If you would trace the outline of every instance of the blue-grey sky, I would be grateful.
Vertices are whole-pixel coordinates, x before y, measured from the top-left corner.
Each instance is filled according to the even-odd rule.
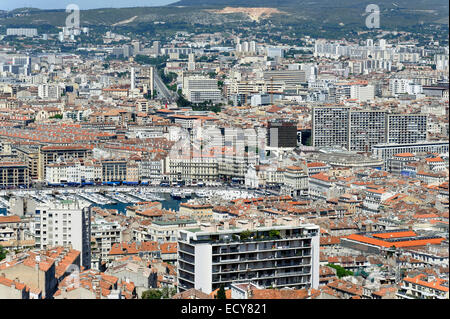
[[[43,9],[65,9],[68,4],[77,4],[81,10],[100,8],[117,8],[126,7],[149,6],[158,6],[165,5],[176,2],[178,0],[94,0],[96,1],[90,0],[0,0],[0,10],[12,10],[17,8],[28,7]]]

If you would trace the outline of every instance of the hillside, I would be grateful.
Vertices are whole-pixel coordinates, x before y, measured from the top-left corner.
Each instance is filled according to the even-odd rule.
[[[125,27],[129,32],[140,33],[149,33],[159,30],[167,31],[182,30],[190,31],[202,28],[208,31],[227,31],[237,26],[269,23],[282,29],[287,27],[295,29],[299,33],[322,34],[331,30],[333,35],[365,29],[365,8],[372,0],[261,0],[182,0],[169,5],[158,7],[149,7],[83,10],[80,15],[81,25],[93,28],[110,28],[118,30]],[[449,9],[447,0],[398,0],[394,2],[390,0],[379,0],[381,29],[389,30],[421,32],[423,27],[432,24],[448,24]],[[63,27],[68,13],[62,10],[17,9],[10,12],[0,12],[0,28],[15,26]]]
[[[444,0],[399,0],[395,1],[389,0],[379,0],[375,2],[371,0],[289,0],[181,0],[167,6],[181,6],[202,7],[219,6],[223,7],[227,6],[252,7],[270,7],[279,8],[286,7],[298,9],[322,8],[326,9],[339,8],[364,8],[369,4],[375,3],[382,9],[400,9],[398,8],[414,10],[441,10],[446,8],[448,12],[448,1]]]

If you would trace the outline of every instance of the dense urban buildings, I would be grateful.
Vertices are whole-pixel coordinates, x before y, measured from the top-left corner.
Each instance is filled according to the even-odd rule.
[[[447,5],[408,3],[407,10],[400,4],[382,2],[380,27],[369,28],[363,19],[369,15],[358,1],[343,10],[342,4],[301,3],[286,0],[275,4],[252,0],[244,7],[215,5],[196,6],[185,0],[171,6],[81,11],[80,26],[67,25],[68,11],[24,9],[4,11],[0,3],[0,299],[417,299],[448,299],[449,191],[449,58]]]

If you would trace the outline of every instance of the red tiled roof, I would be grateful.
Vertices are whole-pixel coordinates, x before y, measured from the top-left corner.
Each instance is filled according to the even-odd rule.
[[[373,234],[373,237],[381,238],[382,239],[395,238],[408,237],[412,237],[417,235],[415,232],[411,231],[405,231],[403,232],[393,232],[381,233]]]
[[[423,246],[427,244],[440,244],[445,238],[435,238],[421,239],[404,241],[390,242],[385,241],[356,234],[352,234],[346,237],[346,238],[364,243],[387,248],[394,246],[398,248],[402,247]]]
[[[17,223],[21,221],[20,217],[16,215],[12,215],[8,216],[0,216],[0,224],[3,223]]]

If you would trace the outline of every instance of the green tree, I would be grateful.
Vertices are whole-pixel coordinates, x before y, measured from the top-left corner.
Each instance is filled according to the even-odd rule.
[[[181,108],[187,107],[191,107],[192,105],[192,103],[190,102],[182,96],[180,95],[176,102],[178,107]]]
[[[216,298],[219,299],[227,299],[226,296],[224,285],[222,284],[219,289],[217,293],[217,294]]]
[[[169,299],[174,295],[176,294],[176,288],[163,287],[161,291],[163,300],[164,299]]]
[[[333,264],[329,263],[331,264],[327,264],[327,266],[332,268],[336,269],[338,278],[341,278],[347,276],[352,276],[354,275],[352,271],[347,270],[341,266]]]
[[[307,146],[311,146],[312,144],[312,138],[313,137],[309,136],[306,141],[305,144]]]
[[[278,230],[270,230],[269,233],[269,237],[272,238],[278,238],[282,237],[280,235],[280,231]]]
[[[157,289],[150,289],[143,292],[141,298],[144,299],[161,299],[163,295],[162,291],[161,291]]]
[[[4,246],[0,246],[0,261],[4,259],[6,257],[7,251],[2,247]]]
[[[253,233],[251,231],[247,230],[243,231],[240,234],[240,239],[243,240],[247,239],[252,236]]]

